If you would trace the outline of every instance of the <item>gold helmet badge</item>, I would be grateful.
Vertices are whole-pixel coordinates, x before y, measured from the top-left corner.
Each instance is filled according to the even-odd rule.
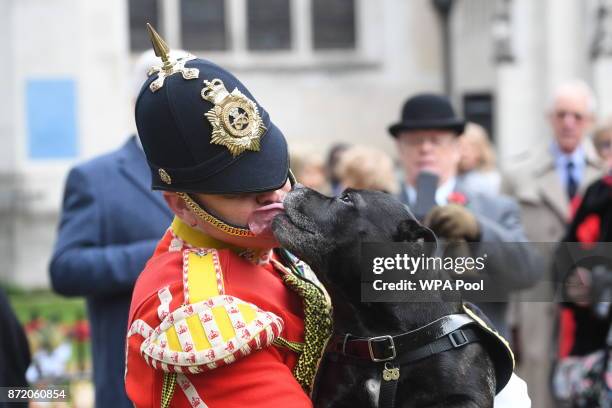
[[[211,137],[211,143],[225,146],[235,158],[246,150],[260,151],[260,139],[266,130],[256,104],[235,88],[230,94],[220,79],[215,79],[211,81],[204,80],[204,87],[201,92],[202,98],[214,104],[214,107],[205,114],[213,129]]]
[[[225,146],[235,158],[246,150],[260,151],[260,139],[266,130],[256,104],[236,88],[230,94],[220,79],[214,79],[211,81],[205,80],[201,95],[203,99],[213,103],[214,107],[204,114],[212,126],[211,143]],[[150,85],[150,89],[153,93],[163,87],[165,78],[179,72],[185,80],[198,78],[200,71],[196,68],[186,68],[185,63],[196,58],[191,56],[173,61],[170,57],[169,47],[148,22],[147,27],[156,56],[162,59],[162,65],[154,67],[149,71],[149,76],[157,72],[158,76]],[[172,181],[167,173],[162,174],[160,169],[160,178],[169,185]]]

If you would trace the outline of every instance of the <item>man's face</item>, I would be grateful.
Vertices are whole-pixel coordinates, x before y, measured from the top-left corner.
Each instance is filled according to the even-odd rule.
[[[276,203],[282,203],[286,195],[292,189],[288,180],[283,187],[277,190],[258,193],[230,194],[225,195],[217,194],[191,194],[192,198],[212,214],[233,225],[247,228],[249,218],[255,210]],[[185,206],[181,199],[177,200],[176,196],[172,197],[172,193],[164,193],[171,208],[182,220],[212,237],[221,241],[237,246],[253,248],[270,248],[278,246],[276,240],[271,234],[263,236],[249,237],[239,237],[227,234],[199,218],[189,209]]]
[[[573,90],[557,95],[550,113],[549,114],[549,119],[554,132],[554,136],[560,149],[565,153],[572,153],[582,141],[584,136],[592,124],[593,120],[592,114],[589,111],[588,100],[588,96],[583,93]]]
[[[246,227],[248,223],[248,219],[255,210],[264,206],[275,203],[282,203],[287,193],[291,188],[288,180],[281,189],[257,193],[229,194],[192,194],[196,201],[203,205],[205,209],[229,223],[237,226]]]
[[[460,158],[460,151],[456,135],[452,131],[446,130],[415,130],[413,131],[405,131],[398,134],[396,141],[400,159],[404,168],[407,183],[414,186],[419,173],[423,171],[428,171],[438,175],[440,185],[456,175],[458,165]]]

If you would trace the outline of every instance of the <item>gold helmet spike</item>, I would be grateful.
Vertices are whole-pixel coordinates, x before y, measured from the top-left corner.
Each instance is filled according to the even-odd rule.
[[[170,51],[168,46],[159,34],[155,30],[150,23],[147,23],[147,27],[150,39],[156,56],[162,59],[163,64],[162,69],[167,72],[172,71],[173,65],[170,60]]]
[[[162,59],[162,66],[156,66],[149,70],[148,75],[158,74],[158,78],[151,82],[149,87],[152,92],[155,92],[164,86],[165,78],[180,72],[184,80],[196,79],[199,75],[199,70],[196,68],[186,68],[185,63],[196,58],[194,56],[189,54],[184,57],[176,59],[173,62],[170,58],[170,51],[167,44],[149,23],[147,23],[147,28],[154,51],[155,55]]]

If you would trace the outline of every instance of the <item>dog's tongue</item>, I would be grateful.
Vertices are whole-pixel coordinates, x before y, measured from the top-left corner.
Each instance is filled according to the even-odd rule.
[[[256,210],[250,215],[247,222],[250,230],[256,235],[271,235],[271,224],[274,217],[280,213],[284,212],[284,208],[282,203],[276,203],[267,205]]]

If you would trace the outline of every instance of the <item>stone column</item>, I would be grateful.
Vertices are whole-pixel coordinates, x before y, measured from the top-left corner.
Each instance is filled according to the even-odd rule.
[[[16,93],[16,87],[14,63],[14,51],[15,43],[13,35],[13,0],[0,0],[0,10],[4,10],[0,15],[0,47],[3,51],[3,62],[0,66],[0,89],[1,94],[5,96],[0,104],[0,137],[2,144],[0,151],[0,257],[3,266],[0,270],[0,280],[5,280],[9,278],[15,262],[13,237],[15,232],[15,224],[13,214],[15,191],[15,181],[17,161],[17,142],[15,110],[14,97]]]
[[[543,50],[546,56],[546,63],[541,78],[546,82],[549,95],[560,83],[576,78],[585,79],[587,73],[585,61],[586,49],[585,26],[582,18],[586,9],[586,2],[579,0],[545,0],[546,10],[543,23],[546,31],[545,41]]]
[[[535,3],[530,0],[498,0],[498,7],[492,28],[494,58],[496,66],[495,116],[496,146],[501,166],[505,168],[512,164],[532,146],[534,141],[541,134],[541,110],[538,104],[539,85],[536,80],[536,71],[539,64],[537,56],[541,50],[535,49],[539,12]]]
[[[182,48],[181,37],[180,5],[178,0],[158,0],[158,9],[160,10],[162,18],[164,31],[163,37],[171,49],[176,48]]]
[[[598,115],[600,119],[608,119],[612,117],[612,0],[600,0],[596,10],[595,23],[595,30],[591,45],[592,72],[593,78],[593,86],[598,99]]]

